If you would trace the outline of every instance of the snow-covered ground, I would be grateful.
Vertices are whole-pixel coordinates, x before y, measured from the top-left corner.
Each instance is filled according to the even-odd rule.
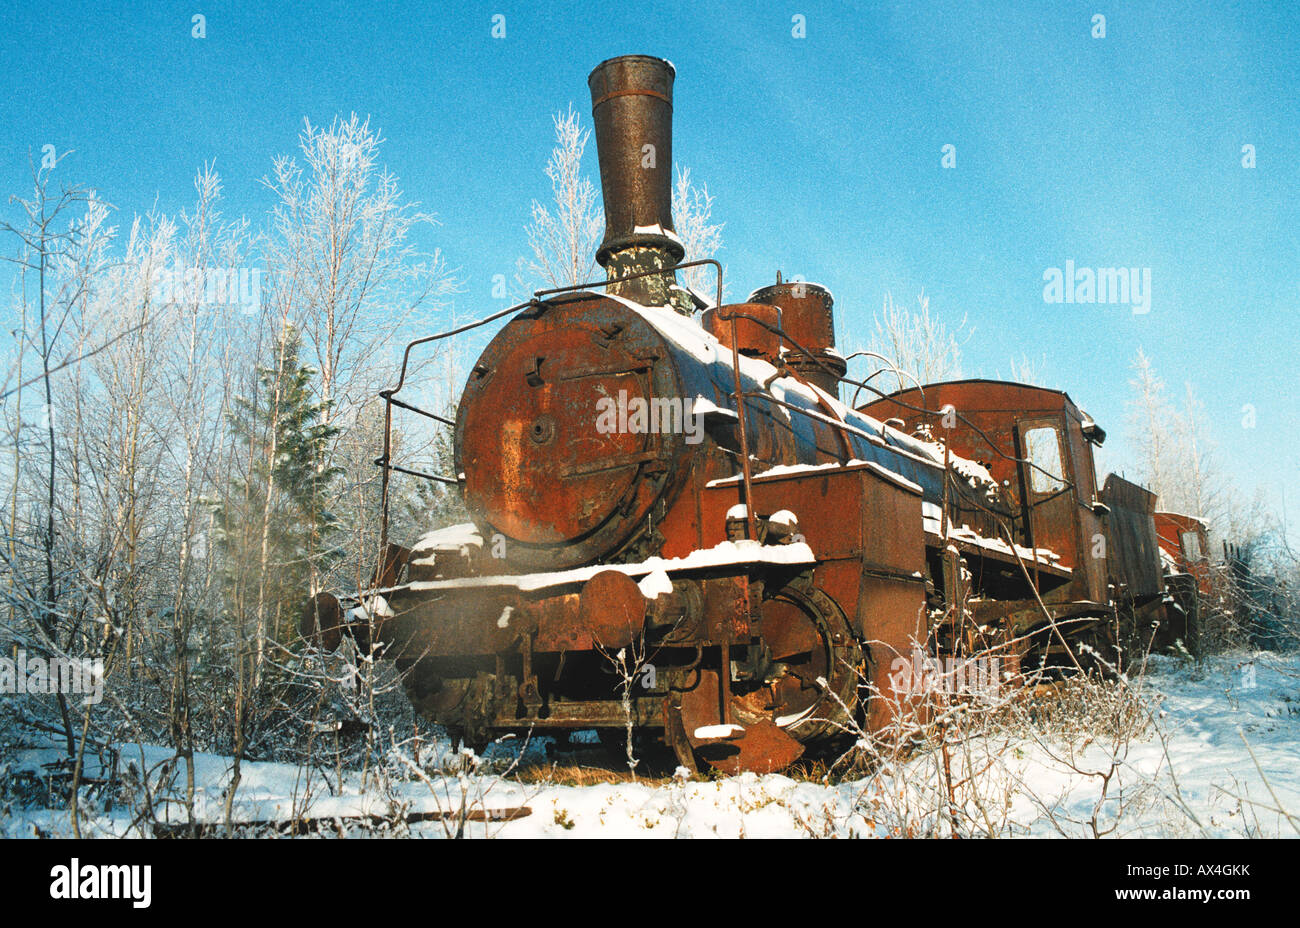
[[[710,780],[674,779],[575,786],[546,782],[524,783],[489,772],[457,776],[431,772],[460,762],[445,743],[424,746],[416,763],[396,759],[375,771],[343,771],[341,787],[335,771],[271,763],[245,763],[233,811],[236,821],[341,818],[318,833],[366,834],[356,815],[391,821],[426,812],[398,832],[437,838],[455,830],[454,821],[431,820],[428,814],[466,808],[499,819],[522,806],[530,813],[520,818],[466,823],[466,836],[519,837],[776,837],[946,834],[952,820],[966,834],[1066,836],[1300,836],[1300,657],[1262,653],[1220,656],[1200,670],[1160,657],[1144,684],[1157,720],[1142,738],[1130,740],[1117,751],[1101,732],[1035,737],[1021,733],[975,739],[950,751],[951,776],[960,786],[942,791],[938,755],[914,755],[869,777],[834,783],[777,775],[746,775]],[[196,760],[195,816],[201,822],[220,823],[230,774],[230,758],[204,754]],[[10,837],[71,834],[67,811],[13,810],[0,819],[0,834]],[[84,835],[138,834],[131,821],[140,810],[123,808],[91,818],[81,827]],[[37,772],[56,752],[33,749],[10,761],[10,775],[24,768]],[[124,751],[123,758],[148,767],[172,756],[167,749],[147,746]],[[154,798],[159,818],[183,823],[186,814],[179,804]],[[497,745],[480,771],[510,750]],[[980,772],[972,781],[960,784],[968,767]],[[535,744],[527,761],[543,754]]]

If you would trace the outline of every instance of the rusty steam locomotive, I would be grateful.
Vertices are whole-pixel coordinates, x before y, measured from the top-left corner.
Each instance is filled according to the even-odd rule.
[[[741,303],[723,304],[720,265],[688,261],[669,214],[674,67],[659,58],[628,56],[604,61],[589,77],[607,230],[596,257],[608,276],[600,284],[539,293],[528,303],[483,320],[512,316],[473,365],[454,422],[457,478],[474,523],[430,532],[409,548],[386,543],[382,566],[353,609],[324,593],[304,613],[304,630],[329,646],[348,633],[402,667],[414,706],[473,745],[508,732],[636,731],[661,740],[690,768],[701,759],[725,771],[778,769],[840,737],[851,716],[869,731],[887,726],[903,700],[895,668],[922,650],[932,656],[1002,648],[1004,672],[1070,661],[1072,644],[1126,618],[1138,628],[1158,624],[1166,607],[1151,493],[1113,475],[1099,488],[1091,451],[1105,433],[1062,392],[1018,384],[974,381],[921,385],[853,407],[839,391],[860,389],[835,346],[832,296],[818,285],[779,278]],[[712,302],[678,284],[679,269],[714,266],[720,279]],[[398,386],[383,394],[389,409],[411,410]],[[383,475],[402,470],[384,447]]]

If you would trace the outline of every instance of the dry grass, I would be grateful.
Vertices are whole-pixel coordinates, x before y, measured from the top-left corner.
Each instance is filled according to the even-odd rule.
[[[568,762],[540,762],[521,766],[509,778],[524,784],[539,784],[573,786],[588,786],[600,784],[619,784],[636,782],[647,785],[660,785],[672,782],[671,777],[656,778],[638,775],[635,779],[627,768],[617,769],[612,763],[608,766],[593,766]]]
[[[549,757],[536,757],[521,761],[510,773],[508,778],[519,783],[576,786],[587,786],[599,784],[618,784],[638,782],[653,785],[671,782],[671,769],[661,771],[662,764],[656,764],[647,770],[644,762],[638,765],[635,778],[625,762],[613,756],[608,749],[597,747],[559,752]]]

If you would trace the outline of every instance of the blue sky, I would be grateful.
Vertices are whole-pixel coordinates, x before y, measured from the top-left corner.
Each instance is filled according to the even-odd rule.
[[[431,239],[459,269],[458,320],[491,312],[491,276],[511,273],[531,200],[549,193],[542,170],[551,141],[551,115],[571,102],[588,114],[587,72],[607,56],[634,52],[666,56],[677,65],[674,154],[714,194],[733,296],[770,281],[777,269],[829,285],[836,297],[840,332],[865,336],[886,292],[911,305],[923,289],[935,314],[976,327],[963,352],[967,374],[1008,375],[1012,356],[1035,361],[1108,429],[1114,442],[1107,461],[1122,466],[1129,364],[1140,345],[1175,393],[1189,380],[1206,406],[1221,456],[1249,493],[1259,483],[1300,522],[1300,373],[1300,147],[1300,3],[1155,4],[1093,0],[1089,3],[691,4],[239,4],[211,2],[19,5],[9,1],[0,15],[0,194],[26,192],[28,157],[46,143],[77,151],[61,168],[68,181],[93,186],[126,217],[154,206],[172,212],[191,202],[193,173],[212,160],[226,182],[227,210],[262,222],[270,201],[260,183],[276,154],[293,152],[304,115],[319,123],[355,111],[385,131],[384,159],[410,195],[442,220]],[[1044,304],[1042,272],[1069,259],[1084,267],[1151,267],[1152,311],[1136,316],[1126,306]],[[207,39],[191,39],[190,16],[206,15]],[[1094,13],[1106,15],[1106,38],[1090,36]],[[506,39],[490,36],[495,13],[506,16]],[[1255,145],[1257,168],[1243,169],[1241,147]],[[957,168],[939,165],[945,144],[956,146]],[[790,35],[795,13],[806,17],[806,39]],[[1256,408],[1257,428],[1242,428],[1244,405]]]

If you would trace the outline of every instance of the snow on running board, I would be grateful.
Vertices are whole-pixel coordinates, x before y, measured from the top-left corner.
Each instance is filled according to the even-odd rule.
[[[614,570],[638,578],[657,571],[671,572],[685,570],[758,564],[777,564],[790,565],[815,563],[816,559],[810,547],[803,542],[784,545],[763,545],[751,540],[723,542],[712,548],[694,551],[684,557],[669,559],[654,557],[638,563],[598,565],[559,572],[473,577],[434,581],[420,581],[390,589],[408,589],[412,591],[437,591],[472,588],[511,587],[524,591],[532,591],[555,586],[583,583],[600,572]]]
[[[1004,540],[985,538],[963,524],[961,527],[949,526],[947,539],[960,541],[986,549],[1012,555],[1012,550]],[[1014,552],[1023,560],[1032,560],[1042,565],[1065,571],[1072,570],[1059,564],[1061,557],[1050,549],[1042,548],[1031,549],[1017,545]],[[942,511],[938,505],[923,501],[922,506],[924,532],[934,535],[942,535]]]
[[[817,465],[802,464],[798,465],[778,465],[761,472],[752,475],[752,479],[786,476],[842,469],[867,469],[884,479],[916,494],[924,492],[919,485],[873,461],[869,461],[853,458],[846,462],[833,462]],[[719,478],[709,481],[706,486],[710,488],[736,483],[743,479],[739,474],[731,477]]]

